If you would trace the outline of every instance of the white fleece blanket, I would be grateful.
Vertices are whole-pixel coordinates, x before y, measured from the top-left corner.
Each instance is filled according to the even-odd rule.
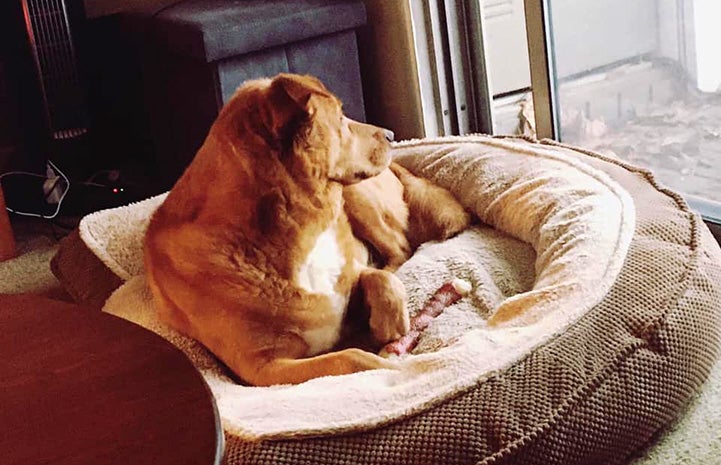
[[[205,377],[216,398],[225,432],[247,439],[311,436],[363,430],[416,413],[508,367],[570,326],[604,297],[621,269],[634,229],[634,203],[628,194],[607,176],[552,147],[476,136],[401,142],[394,149],[395,159],[410,170],[452,190],[459,200],[488,225],[474,227],[449,241],[425,245],[397,272],[409,292],[409,307],[413,314],[441,284],[455,277],[466,279],[474,287],[470,295],[447,309],[429,326],[415,352],[399,360],[399,370],[377,370],[344,376],[320,378],[299,385],[264,388],[242,386],[232,382],[212,355],[199,344],[159,324],[142,271],[141,238],[149,216],[165,197],[159,196],[133,205],[91,214],[82,220],[79,233],[90,249],[126,282],[109,298],[104,310],[140,324],[164,336],[187,353]],[[486,323],[489,314],[506,309],[521,310],[523,315],[502,327],[490,328]]]

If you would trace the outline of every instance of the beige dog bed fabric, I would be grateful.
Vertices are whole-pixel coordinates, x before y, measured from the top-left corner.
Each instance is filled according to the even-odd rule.
[[[426,332],[415,353],[400,361],[400,371],[383,370],[315,380],[298,386],[255,388],[234,384],[213,357],[197,344],[158,323],[144,282],[139,244],[149,214],[163,198],[91,215],[82,221],[78,237],[124,283],[108,300],[104,309],[150,328],[180,346],[201,369],[216,397],[227,438],[226,463],[622,463],[673,418],[703,380],[717,353],[719,343],[721,252],[697,216],[691,214],[678,196],[658,187],[649,173],[604,158],[553,144],[476,136],[400,143],[394,150],[395,159],[413,172],[448,188],[485,223],[447,242],[426,245],[397,272],[409,290],[411,311],[417,310],[425,299],[446,280],[459,276],[474,285],[471,295],[445,311]],[[523,309],[523,317],[496,329],[485,325],[489,313]]]

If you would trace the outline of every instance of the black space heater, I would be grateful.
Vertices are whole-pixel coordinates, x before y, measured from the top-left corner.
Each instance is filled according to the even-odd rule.
[[[74,1],[75,6],[71,9],[69,0],[21,0],[28,38],[37,70],[47,125],[54,151],[61,152],[67,142],[77,141],[88,133],[89,119],[84,86],[81,82],[74,35],[70,25],[78,20],[78,16],[82,17],[80,2]]]
[[[11,172],[2,175],[2,183],[8,210],[15,213],[51,218],[57,215],[63,200],[70,187],[70,180],[64,172],[72,172],[76,164],[81,163],[88,146],[89,114],[85,89],[82,82],[78,59],[77,38],[74,33],[73,25],[85,19],[81,0],[20,0],[27,38],[35,69],[41,100],[43,127],[47,160],[45,173]]]

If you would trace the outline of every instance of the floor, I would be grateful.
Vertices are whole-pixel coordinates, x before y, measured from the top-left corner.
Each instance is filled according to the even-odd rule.
[[[53,223],[41,218],[12,215],[10,219],[16,244],[16,258],[0,261],[0,293],[31,293],[62,300],[71,300],[50,269],[50,261],[57,251],[58,241],[70,231],[67,227],[71,226],[71,222],[60,224],[59,222]]]
[[[43,218],[11,214],[10,219],[16,243],[17,254],[20,255],[34,249],[52,246],[56,244],[73,229],[78,225],[80,217],[62,217],[52,220]]]
[[[651,169],[663,183],[677,191],[721,202],[721,117],[721,95],[703,97],[689,92],[684,98],[672,101],[667,105],[656,105],[644,114],[639,115],[620,128],[611,128],[601,137],[589,137],[578,144],[590,149],[615,155],[634,164]]]

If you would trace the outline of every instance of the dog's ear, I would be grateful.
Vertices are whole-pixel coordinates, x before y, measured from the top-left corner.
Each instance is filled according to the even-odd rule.
[[[318,79],[311,76],[288,74],[280,74],[272,80],[269,92],[272,117],[272,127],[269,128],[276,138],[280,140],[287,140],[303,121],[313,117],[315,110],[313,99],[314,95],[330,96],[329,92]]]
[[[281,73],[272,81],[271,88],[278,92],[284,94],[294,102],[298,107],[307,111],[312,111],[310,104],[310,100],[313,95],[321,95],[329,98],[330,94],[321,81],[314,77],[309,75],[301,75]]]

